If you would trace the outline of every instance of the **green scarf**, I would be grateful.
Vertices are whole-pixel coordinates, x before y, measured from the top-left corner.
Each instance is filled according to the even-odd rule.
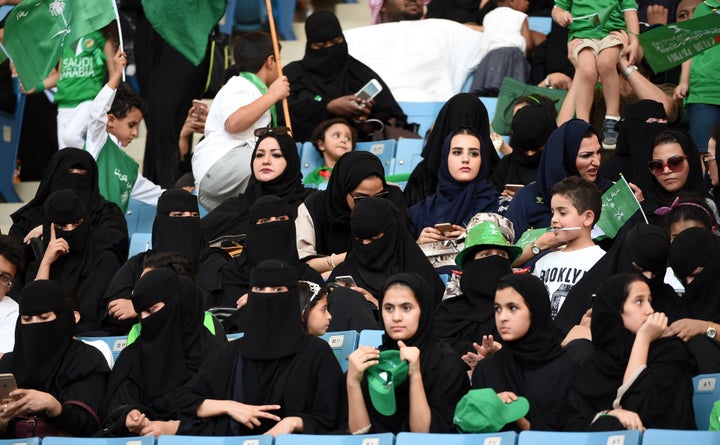
[[[263,95],[267,93],[268,89],[267,85],[256,75],[252,73],[248,72],[240,72],[238,75],[242,77],[252,83]],[[276,105],[275,107],[274,103],[270,108],[271,118],[273,127],[277,125]]]

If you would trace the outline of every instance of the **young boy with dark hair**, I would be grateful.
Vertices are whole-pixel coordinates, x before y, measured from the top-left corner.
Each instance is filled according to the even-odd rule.
[[[17,279],[19,273],[22,266],[25,262],[25,257],[22,245],[14,238],[10,236],[0,234],[0,358],[5,353],[13,351],[15,328],[18,316],[18,303],[7,295]]]
[[[255,31],[245,36],[237,42],[234,50],[235,62],[239,74],[229,79],[217,94],[210,108],[205,124],[205,138],[195,147],[192,162],[192,167],[200,204],[208,210],[212,210],[223,201],[244,191],[251,176],[251,157],[255,144],[254,129],[276,125],[275,103],[289,96],[290,89],[287,77],[279,76],[270,35]]]
[[[125,84],[121,85],[121,77],[127,62],[125,54],[122,50],[118,50],[113,58],[114,70],[107,83],[94,99],[90,109],[90,118],[85,149],[96,159],[98,166],[98,184],[102,197],[116,203],[125,213],[130,197],[151,205],[157,205],[157,200],[164,190],[143,176],[139,171],[139,164],[120,148],[131,143],[138,133],[138,128],[143,118],[144,102],[132,89]]]
[[[538,260],[533,273],[541,279],[547,287],[551,300],[551,314],[553,318],[557,315],[569,291],[582,277],[605,253],[602,249],[593,242],[591,234],[592,228],[599,218],[602,207],[600,191],[595,184],[576,176],[563,179],[552,188],[551,209],[552,213],[551,226],[559,243],[566,246],[562,249],[548,254]]]

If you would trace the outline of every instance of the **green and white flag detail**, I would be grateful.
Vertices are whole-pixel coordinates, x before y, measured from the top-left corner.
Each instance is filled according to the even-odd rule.
[[[640,205],[625,178],[621,176],[619,180],[602,195],[602,208],[600,217],[592,232],[592,239],[599,240],[606,238],[614,238],[625,223],[639,210],[647,224],[647,219],[644,214]]]
[[[57,64],[64,46],[72,45],[85,35],[102,28],[115,19],[113,0],[24,0],[9,13],[5,25],[5,48],[14,64],[24,88],[29,90],[42,82]]]

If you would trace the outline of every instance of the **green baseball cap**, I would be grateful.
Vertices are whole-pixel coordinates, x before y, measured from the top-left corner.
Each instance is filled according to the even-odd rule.
[[[473,255],[478,251],[484,248],[495,247],[506,249],[509,254],[509,259],[512,264],[522,253],[523,249],[517,245],[511,244],[506,239],[498,225],[491,221],[485,221],[478,224],[467,232],[464,249],[456,256],[456,265],[462,267],[465,260],[468,255]]]
[[[371,367],[366,371],[367,375],[368,388],[372,404],[376,411],[385,416],[389,416],[395,414],[396,410],[395,388],[407,380],[408,372],[408,362],[400,359],[400,352],[397,350],[386,350],[380,352],[379,363]]]
[[[460,432],[467,433],[485,433],[498,432],[507,424],[518,420],[525,416],[529,409],[529,401],[522,396],[510,403],[506,403],[498,397],[497,393],[491,388],[470,390],[458,403],[454,413],[453,422]]]

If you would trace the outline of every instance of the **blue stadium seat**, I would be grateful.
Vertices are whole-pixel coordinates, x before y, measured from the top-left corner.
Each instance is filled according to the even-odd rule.
[[[720,432],[716,431],[698,431],[676,430],[654,429],[647,429],[642,437],[642,445],[674,445],[681,444],[704,445],[716,445],[720,443]]]
[[[156,207],[134,199],[130,199],[128,205],[125,217],[128,227],[128,235],[132,236],[133,233],[138,232],[151,233],[156,211]]]
[[[220,31],[231,36],[233,31],[234,15],[236,4],[236,0],[228,0],[226,10],[224,16],[220,20],[218,24]]]
[[[129,252],[128,259],[140,253],[152,249],[152,233],[136,232],[131,235],[130,242]]]
[[[481,102],[484,104],[488,112],[489,119],[490,123],[493,120],[497,106],[498,98],[494,97],[480,97]]]
[[[693,386],[694,390],[693,401],[693,405],[697,427],[700,430],[707,430],[709,426],[709,416],[715,401],[720,400],[720,387],[718,384],[720,374],[702,374],[693,378]]]
[[[87,438],[65,437],[51,437],[49,436],[42,439],[42,444],[45,445],[155,445],[155,437],[151,436],[115,438]]]
[[[358,342],[358,346],[362,345],[365,346],[372,346],[377,347],[381,345],[382,341],[382,337],[386,331],[383,330],[361,330]]]
[[[528,24],[530,29],[536,31],[540,32],[544,34],[547,34],[551,31],[552,21],[551,17],[529,16],[528,19]]]
[[[347,331],[328,332],[322,336],[320,338],[326,341],[331,347],[344,373],[347,370],[348,366],[348,356],[357,348],[358,342],[358,332],[353,330]]]
[[[408,174],[412,172],[415,167],[422,159],[421,153],[423,148],[424,141],[421,139],[409,139],[406,138],[398,140],[396,149],[395,158],[391,174],[395,175],[400,174]]]
[[[16,96],[16,107],[14,113],[0,112],[0,195],[7,203],[17,203],[22,201],[14,188],[14,179],[19,146],[20,134],[25,104],[25,95],[20,92],[20,84],[18,78],[12,78],[13,90]]]
[[[241,0],[235,4],[233,19],[233,30],[237,32],[244,32],[261,31],[265,29],[268,23],[268,14],[265,0]],[[281,34],[281,38],[285,40],[296,40],[292,27],[295,10],[295,0],[272,0],[273,14],[277,30]]]
[[[275,440],[275,445],[393,445],[394,439],[393,434],[389,433],[383,433],[381,434],[355,435],[316,435],[294,434],[279,435]]]
[[[398,102],[401,108],[408,118],[407,123],[416,123],[420,125],[418,132],[419,135],[424,136],[426,132],[430,129],[444,103],[445,102]]]
[[[301,172],[304,178],[311,173],[317,168],[324,165],[324,161],[322,157],[318,151],[314,146],[312,142],[304,142],[301,153]]]
[[[522,431],[519,436],[518,445],[640,445],[641,441],[641,433],[637,430],[623,430],[625,431],[603,432],[559,432],[537,431]]]
[[[517,434],[511,430],[507,432],[503,432],[484,434],[445,434],[423,433],[408,433],[404,432],[397,435],[395,445],[487,445],[515,445],[517,442]]]
[[[273,437],[268,435],[262,435],[238,437],[204,436],[163,435],[158,438],[157,445],[273,445]]]
[[[105,337],[78,337],[78,340],[89,340],[87,341],[101,340],[105,342],[110,348],[112,352],[114,360],[116,361],[120,354],[127,344],[127,336],[109,336]]]
[[[40,437],[35,437],[31,438],[26,438],[10,439],[0,440],[0,445],[40,445],[41,441]]]
[[[382,163],[386,175],[391,174],[393,159],[395,156],[396,141],[392,139],[379,141],[363,142],[358,143],[356,147],[356,151],[367,151],[372,153],[379,157]]]

